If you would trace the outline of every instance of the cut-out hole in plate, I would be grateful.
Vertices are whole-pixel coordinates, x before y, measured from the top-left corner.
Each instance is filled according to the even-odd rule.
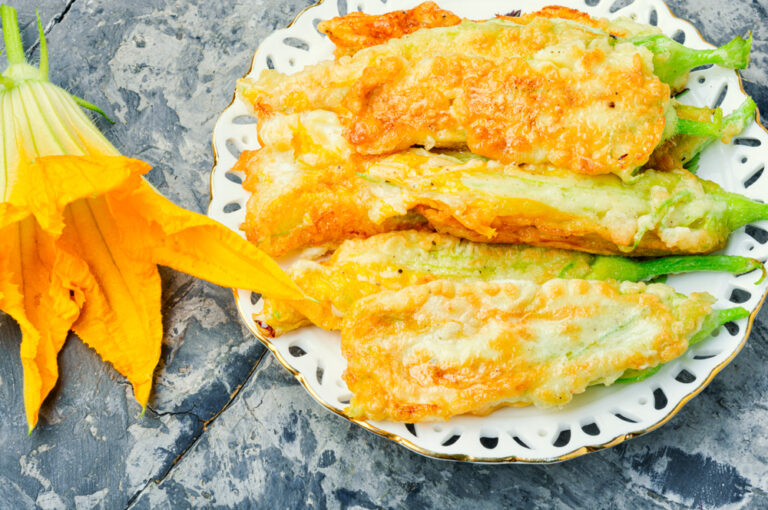
[[[288,350],[290,355],[297,358],[300,357],[305,356],[307,353],[304,349],[299,346],[295,345],[291,346],[290,346]]]
[[[240,203],[236,202],[230,202],[223,207],[222,210],[225,213],[232,213],[237,211],[241,209],[242,207]]]
[[[613,3],[609,8],[609,13],[614,13],[619,10],[634,3],[635,0],[617,0],[613,2]]]
[[[347,4],[347,0],[337,0],[337,7],[339,15],[340,16],[344,16],[348,13]]]
[[[315,29],[321,36],[326,37],[326,34],[322,32],[319,31],[318,27],[320,23],[322,20],[319,18],[315,18],[314,20],[313,18],[312,24]]]
[[[717,108],[721,106],[727,94],[728,90],[728,84],[726,81],[721,87],[712,105],[712,108]]]
[[[634,419],[628,417],[620,413],[614,413],[614,416],[623,421],[630,423],[638,423],[638,421]]]
[[[696,67],[690,70],[690,72],[703,71],[713,67],[713,64],[705,64]]]
[[[417,437],[417,432],[414,424],[412,423],[407,423],[406,422],[405,427],[410,434],[415,437]]]
[[[764,170],[764,166],[762,166],[759,168],[746,179],[743,184],[745,188],[748,188],[754,184],[762,175]]]
[[[239,115],[232,120],[233,124],[243,125],[258,124],[258,118],[252,115]]]
[[[740,137],[733,140],[733,144],[738,145],[752,147],[756,147],[760,146],[762,142],[758,139],[749,137]]]
[[[675,378],[676,381],[686,384],[690,384],[696,380],[696,376],[688,371],[684,369],[679,372]]]
[[[250,301],[252,305],[256,305],[259,300],[261,296],[261,295],[255,292],[251,292],[250,295]]]
[[[706,77],[704,76],[700,76],[698,79],[698,83],[701,84],[705,83],[706,81]]]
[[[592,7],[597,6],[600,2],[600,0],[585,0],[585,4],[588,6]]]
[[[737,288],[733,288],[730,296],[729,301],[737,304],[741,304],[746,302],[752,297],[751,293],[742,289]]]
[[[582,426],[581,428],[584,433],[591,436],[596,436],[600,434],[600,429],[598,425],[593,422]]]
[[[291,47],[304,51],[309,51],[309,44],[305,41],[299,38],[295,37],[288,37],[283,39],[283,43]]]
[[[454,444],[459,440],[461,436],[458,434],[452,434],[452,435],[442,442],[441,445],[445,447],[450,446]]]
[[[275,69],[274,62],[272,55],[268,55],[266,58],[266,67],[271,70],[273,70]]]
[[[231,182],[235,183],[236,184],[242,184],[243,180],[241,176],[237,173],[233,172],[226,172],[225,174],[225,178]]]
[[[499,442],[499,438],[490,436],[481,436],[479,439],[480,444],[487,449],[493,449],[497,447]]]
[[[654,409],[659,410],[663,409],[668,405],[668,400],[666,395],[662,388],[656,388],[653,393],[654,399]]]
[[[564,429],[559,433],[553,443],[552,443],[554,447],[563,447],[569,444],[571,437],[571,433],[570,429]]]
[[[740,329],[738,325],[734,322],[728,322],[724,324],[725,329],[727,330],[730,335],[735,336],[739,333]]]
[[[520,437],[515,435],[515,436],[512,437],[515,442],[522,447],[527,449],[531,449],[530,448]]]
[[[324,367],[319,362],[315,372],[315,376],[318,384],[322,385],[323,381],[324,373]]]
[[[225,146],[230,153],[235,159],[239,159],[241,152],[242,152],[233,139],[231,138],[226,140]]]
[[[657,12],[655,8],[653,8],[650,13],[648,23],[649,25],[656,26],[658,23],[658,16]]]
[[[680,44],[684,44],[686,39],[686,35],[684,31],[682,30],[678,30],[673,34],[672,39]]]
[[[694,360],[704,360],[712,358],[716,356],[718,354],[703,353],[699,353],[701,354],[695,354],[693,357]]]
[[[768,231],[754,225],[747,225],[745,228],[746,235],[747,234],[760,244],[765,244],[768,240]]]

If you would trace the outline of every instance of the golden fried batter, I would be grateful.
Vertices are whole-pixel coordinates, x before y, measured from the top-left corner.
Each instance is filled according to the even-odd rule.
[[[550,163],[586,174],[616,173],[626,179],[648,160],[653,150],[675,125],[666,118],[674,113],[669,97],[670,89],[653,74],[653,55],[646,48],[612,40],[607,33],[566,20],[537,18],[524,25],[495,19],[480,23],[465,21],[458,25],[418,31],[360,51],[349,57],[308,67],[290,77],[267,69],[258,80],[241,80],[238,93],[251,102],[261,119],[278,112],[287,113],[323,109],[339,114],[346,137],[360,154],[384,154],[416,145],[428,147],[458,147],[466,144],[473,152],[508,163]]]
[[[408,10],[394,11],[379,15],[371,15],[360,12],[353,12],[343,16],[320,22],[318,26],[319,31],[327,35],[337,48],[335,52],[336,57],[353,54],[360,49],[383,43],[393,38],[398,38],[422,28],[430,28],[457,25],[462,19],[449,11],[440,9],[434,2],[425,2],[412,9]]]
[[[442,10],[432,2],[425,2],[412,9],[392,12],[376,15],[372,15],[356,12],[323,21],[318,25],[318,30],[327,35],[336,46],[335,56],[339,57],[353,54],[361,49],[384,43],[393,38],[398,38],[423,28],[430,28],[454,26],[461,22],[461,18],[446,10]],[[655,28],[641,26],[627,20],[610,21],[604,18],[593,18],[584,12],[562,6],[547,6],[538,11],[516,16],[497,16],[497,18],[523,25],[529,24],[537,18],[570,20],[605,32],[618,37],[625,37],[643,32],[656,33]]]
[[[343,316],[358,299],[385,290],[397,290],[410,285],[419,284],[442,278],[459,280],[524,279],[541,283],[554,278],[585,278],[589,276],[595,256],[584,253],[519,245],[478,244],[440,234],[418,231],[403,231],[375,235],[366,239],[347,240],[336,249],[328,260],[319,262],[300,258],[289,270],[290,277],[312,300],[295,301],[267,299],[262,310],[253,317],[264,336],[273,337],[305,325],[309,322],[329,330],[339,330]]]
[[[353,394],[347,413],[353,418],[413,422],[446,419],[463,413],[486,414],[502,406],[533,404],[544,407],[563,405],[592,384],[611,384],[627,370],[650,368],[678,357],[687,349],[688,343],[711,312],[712,297],[699,292],[687,297],[662,284],[623,283],[576,280],[552,280],[541,285],[526,281],[457,283],[441,280],[392,292],[387,291],[358,300],[344,320],[342,332],[342,352],[349,365],[343,377]]]
[[[268,147],[255,151],[244,151],[233,169],[247,174],[242,186],[253,194],[247,204],[246,220],[241,227],[249,240],[271,255],[281,255],[296,249],[333,243],[358,236],[366,237],[376,233],[408,228],[418,228],[426,222],[416,214],[391,215],[376,222],[368,218],[368,205],[373,199],[366,188],[360,186],[361,178],[350,171],[350,163],[357,157],[341,136],[341,130],[337,123],[331,126],[317,114],[312,119],[312,134],[308,132],[298,116],[283,117],[284,122],[271,122],[269,127],[260,130],[260,139]]]

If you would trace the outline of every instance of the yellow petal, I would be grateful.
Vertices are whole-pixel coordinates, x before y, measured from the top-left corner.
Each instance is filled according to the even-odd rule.
[[[131,179],[130,184],[136,183],[135,187],[130,187],[129,182],[119,190],[108,194],[107,198],[114,215],[120,218],[125,232],[133,236],[130,245],[135,249],[149,253],[155,262],[226,287],[244,288],[277,298],[288,299],[305,299],[304,294],[278,265],[266,254],[221,224],[205,216],[180,208],[161,195],[142,179]]]
[[[160,356],[162,337],[161,298],[161,282],[156,266],[150,260],[132,258],[128,253],[120,229],[125,227],[117,223],[103,197],[79,200],[70,204],[65,211],[66,225],[61,238],[63,244],[87,262],[92,276],[82,288],[85,304],[80,316],[72,328],[78,336],[132,383],[137,401],[144,407],[149,397],[153,373]]]
[[[53,388],[58,378],[57,356],[63,345],[72,324],[79,314],[82,297],[77,288],[78,284],[75,280],[83,275],[86,268],[82,262],[65,252],[56,249],[55,239],[41,229],[32,217],[0,229],[0,252],[6,254],[7,259],[0,275],[0,308],[16,319],[22,331],[20,355],[24,372],[24,399],[27,419],[30,430],[36,425],[41,404]]]
[[[100,195],[119,186],[131,176],[143,174],[150,170],[150,166],[141,161],[120,156],[107,157],[103,156],[50,156],[38,158],[33,162],[28,162],[19,173],[10,193],[6,214],[0,207],[0,226],[16,220],[20,210],[34,214],[43,230],[59,235],[64,227],[62,214],[65,207],[70,203],[78,199]]]

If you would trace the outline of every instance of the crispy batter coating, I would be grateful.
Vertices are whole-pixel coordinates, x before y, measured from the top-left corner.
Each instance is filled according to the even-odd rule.
[[[416,214],[394,214],[377,222],[368,217],[368,204],[374,200],[368,189],[361,185],[361,178],[350,170],[350,164],[358,158],[341,136],[341,130],[337,123],[329,127],[327,120],[314,115],[310,134],[297,116],[281,117],[282,122],[272,122],[260,131],[260,138],[266,148],[255,151],[244,151],[233,169],[247,174],[242,186],[253,194],[247,203],[247,216],[242,228],[249,240],[271,255],[279,256],[301,248],[331,244],[359,236],[365,237],[382,232],[424,226],[425,220]]]
[[[372,15],[356,12],[323,21],[318,25],[318,30],[327,35],[336,46],[335,54],[337,58],[346,55],[351,55],[364,48],[382,44],[393,38],[398,38],[424,28],[447,27],[457,25],[462,19],[449,11],[441,9],[433,2],[425,2],[409,10],[394,11],[378,15]],[[618,37],[634,35],[642,31],[654,31],[653,28],[639,26],[626,20],[615,22],[602,18],[594,18],[583,12],[567,7],[554,5],[545,7],[538,11],[515,16],[498,15],[497,18],[523,25],[529,24],[537,18],[560,19],[572,21],[601,30]]]
[[[261,124],[262,137],[269,141],[257,153],[244,153],[237,167],[249,174],[244,185],[251,192],[244,229],[249,237],[274,256],[295,249],[394,229],[390,221],[403,228],[428,220],[432,228],[475,241],[531,244],[599,253],[638,256],[711,252],[723,246],[732,227],[727,194],[715,184],[683,171],[665,172],[645,171],[632,182],[625,182],[613,175],[587,176],[548,166],[504,165],[462,152],[439,154],[415,148],[385,157],[355,157],[333,113],[317,111],[299,115],[275,116]]]
[[[337,113],[343,121],[345,136],[360,154],[384,154],[416,145],[428,147],[458,147],[466,144],[473,152],[508,163],[550,163],[588,174],[616,173],[627,179],[636,167],[642,166],[665,135],[668,115],[674,114],[669,97],[670,89],[653,74],[652,55],[646,48],[611,39],[607,33],[566,20],[538,17],[523,25],[502,20],[480,22],[463,21],[460,25],[418,31],[360,51],[337,61],[323,62],[289,76],[268,69],[257,80],[243,79],[239,84],[239,93],[250,102],[261,119],[278,112],[287,113],[323,109]]]
[[[313,257],[301,258],[290,266],[290,278],[313,300],[291,300],[267,298],[262,309],[253,316],[265,336],[273,337],[311,323],[328,330],[340,330],[343,318],[358,299],[387,290],[398,290],[408,286],[443,279],[458,281],[525,280],[541,284],[556,278],[596,280],[643,281],[665,274],[695,271],[724,271],[740,274],[763,266],[758,260],[724,256],[690,256],[637,260],[613,256],[597,256],[581,252],[514,244],[497,244],[475,243],[451,236],[428,232],[407,230],[374,235],[366,239],[345,240],[330,257],[317,260],[326,254],[315,253]]]
[[[328,330],[340,330],[343,316],[357,300],[384,290],[397,290],[410,285],[426,283],[438,279],[467,280],[524,279],[541,283],[554,278],[584,278],[590,275],[591,264],[596,256],[577,252],[520,245],[501,245],[473,243],[450,236],[420,231],[404,231],[379,234],[366,239],[356,239],[343,242],[328,259],[321,262],[303,259],[293,264],[289,271],[291,279],[309,296],[316,301],[296,301],[267,299],[262,310],[254,316],[256,323],[262,325],[261,333],[273,338],[310,322]]]
[[[386,291],[358,300],[344,320],[341,350],[349,365],[343,377],[353,394],[347,413],[354,418],[414,422],[445,419],[467,413],[483,415],[503,406],[532,404],[543,407],[564,405],[592,384],[611,384],[628,369],[646,369],[680,356],[711,310],[712,297],[700,292],[687,297],[662,284],[623,283],[576,280],[552,280],[541,285],[526,281],[496,282],[453,282],[441,280],[392,292]]]
[[[326,34],[336,46],[335,54],[337,58],[346,55],[351,55],[361,49],[383,43],[394,38],[398,38],[422,28],[430,28],[457,25],[462,19],[449,11],[441,9],[433,2],[425,2],[409,10],[394,11],[379,15],[371,15],[359,12],[353,12],[343,16],[320,22],[318,28],[319,32]]]

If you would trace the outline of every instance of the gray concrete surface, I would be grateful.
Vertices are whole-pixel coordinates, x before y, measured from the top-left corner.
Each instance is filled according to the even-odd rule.
[[[230,291],[163,269],[166,337],[149,409],[143,418],[126,382],[73,335],[60,356],[62,379],[43,407],[40,426],[27,438],[21,395],[18,327],[0,314],[0,508],[185,508],[189,507],[318,508],[676,508],[768,508],[768,371],[768,311],[760,314],[746,349],[709,386],[662,429],[609,450],[551,466],[483,466],[427,460],[324,411],[238,322]],[[118,0],[11,0],[23,19],[25,43],[32,46],[37,38],[32,19],[36,3],[48,30],[52,81],[102,106],[118,123],[96,122],[125,154],[144,159],[156,167],[147,178],[178,204],[202,212],[208,204],[208,176],[212,163],[209,139],[217,114],[229,103],[235,79],[246,72],[252,52],[268,33],[287,24],[308,1]],[[674,0],[673,12],[691,20],[710,41],[721,43],[752,28],[755,38],[751,67],[743,72],[747,89],[765,113],[768,108],[768,0],[724,2]]]

